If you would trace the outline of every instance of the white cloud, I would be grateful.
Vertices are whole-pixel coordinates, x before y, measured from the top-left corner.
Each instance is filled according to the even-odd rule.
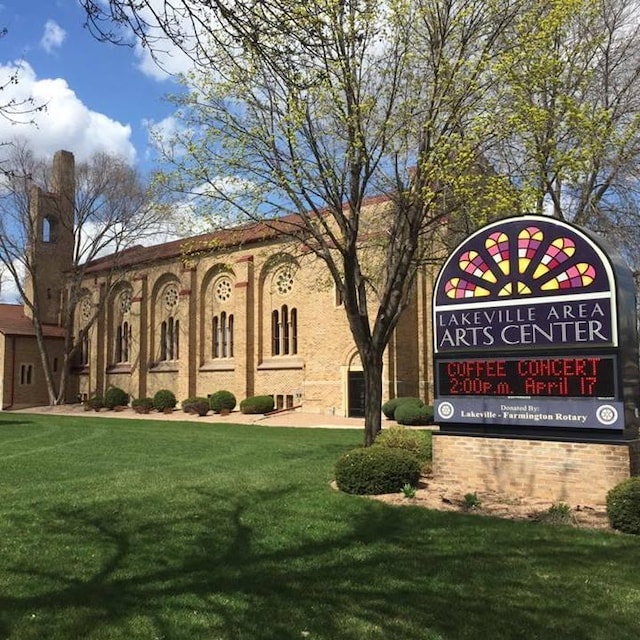
[[[45,25],[45,30],[42,38],[40,42],[41,47],[48,53],[50,53],[61,46],[67,36],[66,31],[59,26],[54,20],[48,20]]]
[[[165,81],[173,76],[187,73],[192,69],[193,64],[189,58],[185,54],[169,42],[163,50],[157,49],[153,56],[148,47],[143,47],[139,44],[136,44],[134,50],[138,63],[137,68],[145,75],[159,81]]]
[[[4,303],[15,304],[20,302],[21,298],[15,281],[8,269],[0,265],[0,303]],[[15,262],[14,265],[22,281],[24,278],[24,265],[20,262]]]
[[[0,109],[12,100],[19,102],[32,98],[35,104],[46,104],[46,110],[11,119],[0,118],[0,141],[8,141],[19,137],[26,140],[36,156],[48,157],[60,149],[66,149],[74,153],[78,161],[82,161],[99,151],[123,157],[128,162],[133,164],[137,155],[131,140],[131,127],[90,109],[81,101],[64,79],[38,79],[32,67],[25,60],[12,63],[0,66],[0,85],[5,87],[0,94]],[[18,80],[15,84],[8,82],[16,73]]]
[[[170,4],[162,0],[149,0],[150,9],[143,6],[136,11],[142,22],[147,24],[146,31],[150,41],[143,47],[139,40],[129,31],[128,35],[133,44],[139,70],[147,76],[159,81],[167,80],[172,76],[184,74],[193,69],[193,61],[182,49],[174,44],[162,31],[158,24],[158,17],[166,24],[170,24],[172,29],[179,32],[183,48],[188,48],[190,44],[195,46],[195,41],[192,34],[194,25],[183,5],[189,6],[190,10],[201,16],[211,12],[198,1],[185,0],[181,3]]]

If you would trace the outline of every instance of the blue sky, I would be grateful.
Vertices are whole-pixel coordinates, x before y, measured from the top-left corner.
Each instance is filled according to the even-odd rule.
[[[123,156],[144,172],[152,166],[148,135],[148,122],[159,124],[171,115],[172,107],[165,99],[165,95],[177,89],[170,77],[160,71],[139,48],[118,46],[97,42],[84,26],[85,15],[77,0],[0,0],[0,26],[9,31],[0,41],[0,78],[5,79],[19,66],[19,84],[0,91],[0,104],[5,104],[9,98],[31,95],[48,103],[47,112],[37,115],[38,127],[0,122],[0,142],[17,136],[27,139],[36,153],[49,156],[61,148],[71,150],[80,161],[95,151],[105,151]]]

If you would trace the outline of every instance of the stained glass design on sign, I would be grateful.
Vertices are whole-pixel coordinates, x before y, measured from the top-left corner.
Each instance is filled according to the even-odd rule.
[[[500,298],[538,295],[543,293],[572,291],[576,293],[592,284],[597,276],[596,266],[588,262],[575,260],[576,242],[568,236],[547,234],[540,226],[530,225],[520,229],[514,228],[511,237],[505,230],[487,234],[481,249],[466,249],[459,257],[455,271],[443,284],[446,297],[453,300],[466,299]]]
[[[494,232],[489,235],[485,242],[485,246],[489,254],[504,275],[509,275],[510,270],[509,251],[509,238],[505,232]]]

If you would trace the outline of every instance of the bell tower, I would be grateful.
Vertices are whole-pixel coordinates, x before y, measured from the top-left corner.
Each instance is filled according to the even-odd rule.
[[[25,291],[27,298],[37,304],[42,322],[46,324],[59,324],[64,302],[65,280],[66,274],[73,266],[74,245],[75,179],[75,163],[73,153],[62,150],[54,154],[51,187],[50,193],[35,185],[31,187],[30,198],[30,214],[31,230],[28,250],[28,262],[31,266],[31,272],[26,274]],[[25,315],[32,318],[32,311],[24,304]]]

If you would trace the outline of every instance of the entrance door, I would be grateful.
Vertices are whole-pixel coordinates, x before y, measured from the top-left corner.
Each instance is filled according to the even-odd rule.
[[[348,375],[348,417],[364,417],[365,413],[365,392],[364,373],[361,371],[350,371]]]

